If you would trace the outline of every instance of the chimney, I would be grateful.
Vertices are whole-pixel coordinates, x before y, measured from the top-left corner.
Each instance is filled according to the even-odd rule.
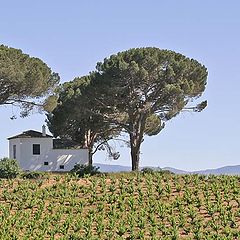
[[[46,126],[44,124],[42,127],[42,136],[44,136],[45,138],[46,134]]]

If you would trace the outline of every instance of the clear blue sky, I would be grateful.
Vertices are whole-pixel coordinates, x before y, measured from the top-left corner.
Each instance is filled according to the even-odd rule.
[[[240,164],[240,91],[240,1],[236,0],[223,1],[211,0],[195,1],[191,0],[173,1],[153,0],[145,1],[141,0],[101,1],[92,0],[84,1],[71,0],[67,1],[48,0],[36,1],[28,0],[16,1],[1,1],[0,28],[0,44],[22,49],[26,53],[40,58],[44,61],[56,72],[60,74],[62,82],[71,80],[75,77],[87,74],[94,69],[96,62],[114,53],[136,47],[154,46],[164,49],[170,49],[197,60],[206,66],[209,72],[208,83],[206,91],[200,100],[208,99],[209,107],[201,113],[184,113],[167,123],[165,128],[158,136],[146,138],[142,146],[141,165],[147,165],[164,167],[168,166],[188,170],[194,170]],[[17,109],[0,106],[0,157],[8,156],[8,143],[6,138],[29,129],[40,130],[45,118],[44,115],[36,114],[28,118],[13,120],[9,120],[12,113],[18,113]],[[95,158],[95,162],[126,165],[130,165],[129,149],[119,147],[122,155],[118,161],[111,162],[106,159],[105,155],[99,153]]]

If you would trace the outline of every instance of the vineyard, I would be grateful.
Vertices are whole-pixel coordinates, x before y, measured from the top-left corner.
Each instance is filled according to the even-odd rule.
[[[156,239],[240,239],[240,177],[232,176],[174,175],[158,172],[154,173],[138,173],[110,174],[88,177],[80,179],[71,175],[49,175],[41,179],[33,180],[16,179],[0,180],[0,239],[73,239]]]

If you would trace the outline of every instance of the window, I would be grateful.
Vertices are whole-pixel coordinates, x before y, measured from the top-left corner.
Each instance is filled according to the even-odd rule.
[[[44,162],[44,165],[49,165],[49,163],[48,162]]]
[[[40,155],[40,144],[33,144],[33,155]]]
[[[13,158],[16,159],[16,145],[13,145]]]
[[[64,165],[60,165],[60,169],[64,169]]]

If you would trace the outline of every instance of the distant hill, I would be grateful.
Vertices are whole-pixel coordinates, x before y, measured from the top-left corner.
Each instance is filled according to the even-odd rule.
[[[177,169],[169,167],[166,167],[161,169],[166,170],[167,170],[176,174],[188,174],[189,172],[182,170]]]
[[[231,175],[240,175],[240,165],[235,165],[237,166],[227,166],[215,169],[210,169],[198,171],[194,171],[194,173],[205,174],[211,174],[218,175],[222,174]]]
[[[191,172],[173,168],[169,167],[161,168],[164,170],[168,170],[176,174],[202,174],[206,175],[210,174],[217,175],[223,174],[228,175],[240,175],[240,165],[235,165],[237,166],[227,166],[215,169],[209,169],[197,171],[193,171]],[[112,165],[106,164],[97,163],[94,165],[101,168],[99,170],[102,172],[126,172],[131,171],[131,167],[127,166],[116,165]],[[152,167],[150,168],[156,169],[156,167]]]
[[[97,163],[93,165],[95,165],[96,166],[101,168],[99,170],[102,172],[126,172],[131,171],[131,167],[127,166],[116,165],[112,165],[104,164]]]

